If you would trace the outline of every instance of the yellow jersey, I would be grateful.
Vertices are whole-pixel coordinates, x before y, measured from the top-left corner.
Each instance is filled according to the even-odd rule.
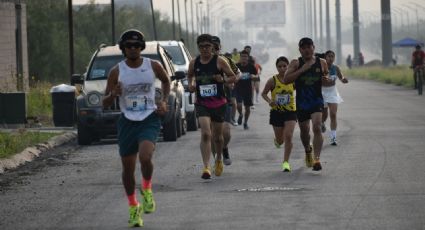
[[[273,101],[277,104],[276,106],[272,106],[272,110],[283,111],[296,111],[294,92],[294,83],[286,84],[283,83],[279,80],[278,75],[273,76],[273,77],[275,85],[272,91],[271,90],[272,101]]]

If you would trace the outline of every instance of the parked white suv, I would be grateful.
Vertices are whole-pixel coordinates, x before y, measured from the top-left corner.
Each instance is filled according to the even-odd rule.
[[[196,116],[195,108],[194,104],[195,100],[195,94],[189,92],[188,87],[187,74],[189,66],[189,62],[192,60],[192,56],[182,41],[159,41],[159,43],[167,52],[171,56],[174,67],[176,71],[182,71],[186,73],[186,78],[182,80],[183,85],[185,89],[185,98],[183,107],[185,111],[186,115],[187,129],[189,131],[196,131],[198,128],[198,124]]]

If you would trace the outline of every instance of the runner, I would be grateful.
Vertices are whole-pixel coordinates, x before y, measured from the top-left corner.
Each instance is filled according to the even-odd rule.
[[[271,108],[270,113],[270,119],[269,123],[273,126],[275,137],[274,142],[276,147],[279,148],[284,142],[284,155],[282,165],[282,170],[289,173],[291,169],[289,162],[289,158],[293,147],[292,139],[296,121],[296,109],[294,97],[294,83],[286,84],[283,83],[283,78],[289,64],[288,58],[281,56],[276,61],[276,66],[278,73],[269,79],[263,89],[262,96]],[[269,98],[267,94],[271,91],[271,98]]]
[[[223,161],[225,165],[231,165],[232,161],[231,161],[229,152],[228,147],[231,137],[230,124],[234,125],[231,116],[232,118],[232,91],[234,87],[234,83],[225,83],[224,86],[225,93],[227,101],[227,106],[225,114],[225,121],[223,129],[223,137],[224,141],[223,148]],[[233,72],[237,77],[240,75],[240,71],[229,55],[224,55],[220,54],[221,48],[220,40],[218,36],[213,36],[214,50],[215,48],[215,54],[224,57],[227,62],[231,68]]]
[[[196,110],[201,129],[201,142],[200,147],[202,155],[204,167],[202,175],[202,179],[211,179],[210,165],[211,147],[211,138],[213,135],[217,154],[215,164],[215,176],[221,176],[223,169],[222,151],[223,147],[223,124],[227,103],[224,91],[224,83],[234,83],[236,77],[223,57],[213,54],[213,40],[211,35],[207,34],[200,34],[197,39],[197,43],[200,55],[190,62],[188,72],[189,91],[196,92]],[[222,76],[223,71],[226,77]]]
[[[260,85],[260,77],[262,70],[262,66],[260,64],[256,63],[255,62],[255,67],[257,71],[257,78],[252,79],[252,83],[253,97],[253,102],[255,98],[255,104],[257,104],[259,103]],[[254,99],[254,95],[255,93],[255,97]]]
[[[305,149],[306,155],[306,167],[313,167],[313,171],[320,171],[322,168],[320,161],[320,156],[323,143],[323,137],[321,131],[322,114],[323,104],[323,99],[321,91],[322,81],[330,81],[327,76],[328,72],[326,61],[320,58],[315,57],[314,54],[315,47],[312,40],[309,38],[302,38],[299,42],[299,50],[301,55],[298,59],[292,60],[284,77],[284,83],[287,84],[295,82],[296,94],[296,102],[297,118],[299,122],[301,140]],[[314,136],[313,141],[313,148],[310,143],[310,119],[312,122]],[[314,149],[314,159],[313,161],[312,154]]]
[[[414,69],[414,73],[417,68],[421,68],[424,66],[425,58],[425,53],[422,49],[420,45],[416,45],[415,47],[415,51],[412,54],[412,61],[411,59],[412,68]],[[414,82],[414,89],[417,89],[417,78],[416,80],[415,74],[413,74]]]
[[[250,114],[250,108],[253,104],[252,99],[252,85],[251,80],[256,78],[257,73],[256,69],[254,65],[249,63],[249,54],[247,51],[243,50],[240,55],[240,61],[237,65],[241,72],[241,78],[237,82],[235,87],[236,93],[237,104],[237,108],[239,115],[237,123],[241,125],[244,118],[244,129],[249,130],[248,121]],[[242,115],[242,102],[245,108],[245,113],[246,114]]]
[[[344,101],[340,96],[338,91],[336,87],[336,78],[339,78],[342,83],[346,84],[348,81],[343,75],[339,67],[339,66],[333,64],[335,60],[335,53],[330,50],[325,53],[326,60],[329,70],[330,82],[323,82],[322,87],[322,94],[324,101],[324,109],[322,115],[322,132],[326,132],[326,127],[325,123],[327,119],[328,115],[328,109],[329,107],[330,121],[330,127],[331,129],[329,134],[330,140],[331,145],[337,145],[336,135],[337,123],[337,110],[339,102],[340,103]]]
[[[129,221],[129,226],[134,227],[139,226],[143,226],[142,213],[151,213],[155,211],[155,203],[152,192],[152,179],[153,169],[152,156],[155,148],[155,144],[160,131],[161,122],[159,117],[164,115],[167,109],[166,104],[170,90],[170,82],[167,74],[159,62],[147,58],[143,58],[139,55],[145,47],[144,35],[139,31],[132,29],[123,33],[119,41],[119,46],[125,56],[125,60],[119,63],[111,69],[108,79],[103,102],[103,107],[110,107],[114,102],[116,97],[119,97],[119,102],[121,113],[118,123],[118,138],[119,152],[121,159],[123,169],[122,174],[122,179],[128,199],[130,216]],[[139,204],[135,190],[135,172],[136,164],[138,157],[141,164],[142,178],[142,190],[143,202],[141,206]],[[155,78],[158,78],[162,83],[162,100],[158,101],[155,100]]]
[[[238,63],[240,59],[240,54],[236,48],[235,48],[232,50],[231,57],[234,63]]]

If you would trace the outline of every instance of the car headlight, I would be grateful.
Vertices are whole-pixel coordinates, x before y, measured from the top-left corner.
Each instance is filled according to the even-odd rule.
[[[100,93],[96,92],[91,92],[89,93],[88,93],[86,97],[87,99],[87,105],[90,106],[100,106],[101,102],[101,97]]]

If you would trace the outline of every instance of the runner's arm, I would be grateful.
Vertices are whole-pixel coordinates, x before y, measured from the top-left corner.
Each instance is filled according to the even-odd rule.
[[[153,60],[151,60],[151,64],[153,69],[156,76],[162,83],[161,85],[162,89],[162,99],[167,105],[168,101],[168,97],[170,92],[170,81],[169,77],[161,64],[157,61]]]
[[[222,82],[225,83],[234,83],[236,79],[236,75],[235,74],[230,67],[230,66],[226,60],[222,57],[219,56],[217,60],[218,62],[219,69],[220,69],[224,72],[226,76],[224,77],[222,77]]]
[[[336,66],[337,75],[341,82],[346,83],[348,83],[348,79],[344,77],[339,67],[340,66]]]
[[[119,84],[118,83],[118,78],[119,72],[118,65],[116,65],[110,70],[107,81],[105,92],[102,103],[104,108],[106,108],[112,106],[116,97],[121,94],[121,89]]]
[[[263,99],[270,105],[272,104],[272,99],[268,97],[268,93],[273,90],[274,86],[274,80],[272,76],[266,83],[263,90],[261,96],[262,94]]]
[[[329,71],[327,63],[325,59],[320,58],[320,61],[323,73],[322,80],[322,84],[324,84],[332,82],[332,81],[329,77]]]
[[[189,62],[188,75],[188,87],[190,92],[194,92],[195,91],[194,86],[195,88],[195,85],[193,81],[194,81],[194,65],[195,59],[192,59],[190,63]]]
[[[299,63],[297,59],[293,59],[295,60],[292,60],[288,67],[288,68],[284,76],[283,83],[287,84],[292,83],[306,70],[302,69],[304,68],[298,69]]]

